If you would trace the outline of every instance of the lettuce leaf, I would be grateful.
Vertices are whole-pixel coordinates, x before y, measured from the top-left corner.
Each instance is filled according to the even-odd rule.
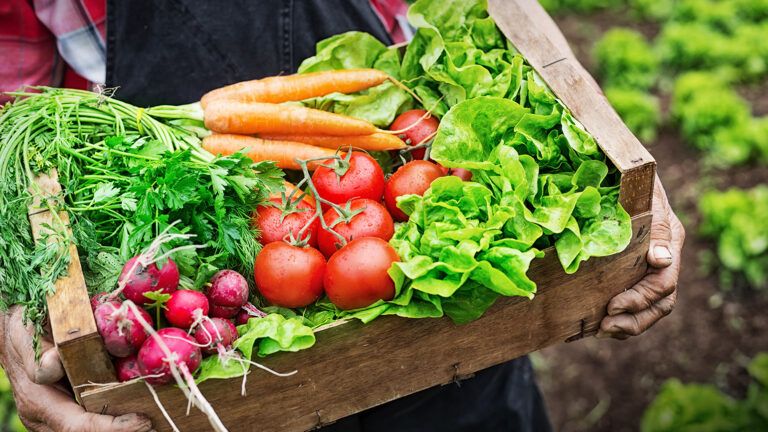
[[[301,317],[295,317],[287,318],[278,313],[271,313],[262,318],[252,318],[244,325],[238,327],[239,338],[233,343],[233,348],[239,352],[244,359],[251,360],[255,350],[259,356],[266,356],[281,351],[288,351],[293,352],[309,348],[315,344],[315,336],[313,330],[305,324]],[[204,359],[196,374],[196,382],[200,383],[209,379],[226,379],[242,376],[248,371],[249,366],[232,359],[223,361],[215,354]]]

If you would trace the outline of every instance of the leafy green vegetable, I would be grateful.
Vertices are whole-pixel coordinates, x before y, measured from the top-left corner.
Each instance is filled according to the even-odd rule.
[[[371,35],[360,32],[348,32],[325,39],[317,44],[317,54],[303,61],[298,70],[299,73],[304,73],[337,69],[364,68],[375,68],[386,72],[395,79],[399,77],[400,63],[399,49],[387,47]],[[394,119],[396,115],[412,107],[412,97],[404,90],[391,82],[387,82],[359,93],[350,95],[338,93],[302,102],[308,106],[363,119],[381,127],[387,127]]]
[[[753,118],[748,105],[728,84],[722,76],[701,72],[691,72],[680,76],[675,85],[671,108],[672,114],[679,123],[684,137],[697,147],[708,152],[711,163],[719,165],[730,165],[747,162],[752,156],[768,161],[768,138],[765,134],[766,128],[766,120]]]
[[[762,353],[756,356],[748,366],[748,370],[754,381],[749,386],[746,398],[742,400],[736,400],[722,393],[714,386],[697,384],[683,384],[676,379],[669,380],[663,385],[659,394],[643,414],[641,432],[697,432],[702,431],[713,432],[750,431],[764,430],[768,429],[768,364],[768,354]]]
[[[553,245],[566,272],[575,272],[584,259],[621,252],[631,240],[630,216],[618,205],[617,175],[595,142],[506,40],[487,13],[485,0],[452,1],[419,0],[409,9],[408,18],[417,31],[402,60],[399,76],[430,107],[435,106],[442,121],[431,148],[431,157],[444,166],[469,169],[473,174],[473,183],[450,177],[437,179],[423,196],[400,197],[398,204],[411,218],[398,227],[391,242],[402,259],[389,270],[396,285],[395,299],[349,313],[328,305],[308,307],[311,316],[323,311],[368,322],[383,314],[407,317],[450,317],[459,324],[478,318],[500,295],[533,297],[537,287],[526,274],[533,259],[544,255],[539,249]],[[339,44],[346,40],[343,50],[363,49],[368,42],[359,34],[348,33],[318,45],[318,55],[304,62],[303,70],[329,64],[330,50],[342,50]],[[353,58],[363,58],[363,53],[354,53]],[[355,95],[350,100],[358,100],[366,95]]]
[[[756,289],[768,289],[768,228],[764,222],[768,216],[768,187],[761,185],[750,190],[732,189],[724,192],[710,191],[702,196],[699,206],[702,216],[701,231],[703,235],[717,240],[717,254],[722,267],[720,275],[723,287],[733,286],[733,278],[738,275],[743,275],[748,283]]]
[[[659,60],[643,36],[639,32],[624,28],[614,28],[605,33],[595,46],[593,54],[598,65],[598,75],[601,79],[601,83],[606,87],[626,88],[641,90],[647,90],[654,85],[658,75]]]
[[[271,313],[262,318],[252,318],[244,325],[238,327],[239,338],[235,342],[233,348],[240,352],[243,359],[252,360],[255,348],[257,354],[263,357],[281,351],[293,352],[309,348],[315,344],[315,337],[312,329],[304,324],[302,318],[298,317],[285,318],[282,314]],[[196,381],[199,383],[209,379],[225,379],[243,376],[247,371],[249,367],[234,359],[222,360],[216,354],[203,360],[201,366],[196,375]]]
[[[659,99],[645,91],[641,90],[618,88],[606,88],[604,91],[607,98],[625,123],[634,134],[644,143],[650,143],[656,140],[657,129],[661,121],[661,116],[659,103]]]

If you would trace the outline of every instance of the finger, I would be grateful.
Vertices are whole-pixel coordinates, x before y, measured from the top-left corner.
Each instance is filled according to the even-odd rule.
[[[625,313],[604,318],[598,331],[597,337],[613,337],[619,339],[625,339],[630,336],[636,336],[644,332],[659,320],[672,312],[676,304],[677,296],[677,292],[675,291],[668,296],[653,304],[648,308],[637,313]]]
[[[613,297],[609,302],[607,309],[607,315],[613,316],[625,313],[638,313],[649,308],[662,299],[668,296],[677,289],[677,283],[679,272],[679,263],[673,266],[662,270],[654,270],[647,275],[633,286],[625,291]]]
[[[654,187],[653,204],[653,215],[650,233],[650,247],[647,256],[647,261],[652,267],[659,268],[667,267],[672,264],[673,258],[672,238],[673,236],[671,223],[673,214],[669,206],[666,194],[660,181],[657,176]]]
[[[39,384],[50,384],[60,381],[64,376],[64,370],[57,350],[54,345],[50,340],[43,338],[40,339],[41,356],[39,361],[35,361],[35,353],[33,341],[33,331],[31,326],[24,326],[20,315],[11,317],[11,322],[8,331],[10,335],[13,348],[16,352],[30,381]]]
[[[58,351],[55,347],[44,352],[41,356],[40,361],[35,370],[33,380],[36,384],[47,385],[53,384],[61,380],[65,376],[65,372]]]
[[[151,422],[147,417],[137,414],[128,414],[115,417],[107,415],[101,415],[87,412],[66,394],[50,387],[38,386],[45,389],[47,394],[46,405],[56,408],[52,410],[47,410],[43,417],[43,421],[57,431],[100,432],[149,432],[152,428]]]

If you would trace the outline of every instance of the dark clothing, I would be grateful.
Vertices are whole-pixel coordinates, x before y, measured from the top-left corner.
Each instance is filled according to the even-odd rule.
[[[198,100],[202,94],[214,88],[240,81],[295,71],[301,60],[314,54],[316,43],[329,36],[351,30],[366,31],[389,45],[389,36],[366,0],[136,0],[108,0],[107,86],[120,86],[119,98],[140,106],[189,103]],[[432,388],[341,420],[322,429],[328,431],[495,431],[548,432],[550,428],[545,409],[528,358],[521,358],[477,373],[473,378],[453,384]]]
[[[317,42],[330,36],[352,30],[368,32],[387,44],[391,43],[384,27],[367,0],[107,0],[107,61],[106,86],[120,86],[119,98],[139,106],[163,104],[183,104],[197,101],[207,91],[236,82],[268,76],[295,72],[303,59],[314,55]]]
[[[545,407],[536,383],[530,361],[527,357],[523,357],[476,373],[475,377],[452,384],[431,388],[346,418],[320,429],[324,432],[424,432],[429,431],[452,432],[506,431],[523,432],[547,432],[551,430]]]

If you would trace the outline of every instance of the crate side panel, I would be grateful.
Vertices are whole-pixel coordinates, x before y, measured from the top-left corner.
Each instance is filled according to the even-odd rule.
[[[279,371],[299,370],[295,376],[280,378],[256,370],[249,374],[246,398],[239,394],[241,380],[208,381],[200,387],[231,431],[246,431],[255,423],[264,431],[303,431],[433,386],[450,383],[455,379],[553,344],[590,335],[596,331],[610,298],[634,284],[646,271],[645,256],[648,246],[651,215],[647,214],[633,219],[633,242],[624,252],[610,257],[591,259],[574,275],[565,275],[553,253],[537,261],[530,276],[539,282],[539,292],[533,301],[517,298],[503,298],[481,318],[464,326],[456,326],[447,319],[408,320],[396,317],[383,317],[368,325],[352,322],[320,332],[314,348],[296,353],[281,353],[262,360],[264,364]],[[99,389],[83,394],[88,411],[112,413],[145,412],[152,417],[158,430],[169,430],[143,384],[135,383],[108,389]],[[157,390],[162,400],[184,431],[208,430],[207,421],[195,409],[190,417],[184,416],[186,402],[178,389],[167,386]]]

